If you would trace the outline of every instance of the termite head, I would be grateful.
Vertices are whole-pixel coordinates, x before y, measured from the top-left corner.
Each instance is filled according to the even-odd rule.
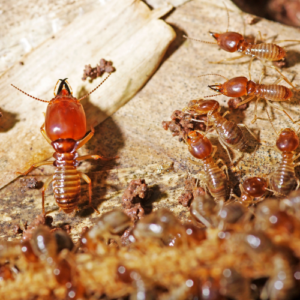
[[[269,198],[258,205],[256,211],[254,224],[256,229],[265,231],[270,229],[274,229],[273,234],[292,234],[295,229],[295,219],[289,214],[285,211],[281,211],[280,202],[276,199],[271,199]]]
[[[212,145],[208,138],[207,138],[198,132],[196,131],[192,131],[188,134],[187,138],[187,142],[189,146],[188,148],[191,154],[196,158],[200,159],[204,159],[210,156],[212,151]]]
[[[220,219],[224,221],[226,223],[233,224],[238,223],[242,219],[246,212],[246,210],[242,204],[238,203],[232,203],[223,207],[218,214]]]
[[[279,135],[279,136],[276,141],[276,146],[280,151],[285,152],[290,152],[294,151],[298,148],[299,144],[299,139],[295,131],[289,128],[284,128],[286,129],[283,129]]]
[[[55,259],[57,255],[57,246],[56,241],[54,236],[51,232],[50,229],[45,226],[38,226],[34,231],[32,235],[32,239],[30,241],[26,240],[27,241],[22,242],[22,252],[26,259],[31,262],[35,262],[40,259],[45,260],[51,265]]]
[[[84,110],[82,105],[77,99],[73,97],[70,91],[69,87],[64,80],[60,84],[57,93],[56,97],[51,100],[48,106],[46,111],[45,122],[45,129],[48,137],[53,141],[60,139],[68,139],[79,140],[85,136],[86,130],[86,118]]]
[[[208,87],[215,91],[216,91],[226,96],[233,97],[240,97],[248,94],[247,85],[249,80],[245,77],[236,77],[229,80],[222,84],[218,85],[209,85]]]
[[[215,38],[220,48],[228,52],[234,52],[238,51],[240,45],[243,40],[244,42],[244,39],[242,35],[238,33],[234,32],[227,32],[219,34],[219,33],[210,32],[211,36]]]
[[[263,179],[265,178],[257,177],[253,177],[246,179],[243,183],[243,187],[246,193],[247,194],[254,198],[263,196],[266,191],[267,185],[267,180]]]
[[[201,99],[202,100],[194,100],[190,102],[191,105],[187,108],[194,111],[200,115],[204,114],[208,114],[208,113],[212,114],[220,110],[220,106],[218,102],[218,101],[210,99],[209,100],[205,100]]]
[[[183,227],[173,213],[167,209],[160,209],[146,216],[136,224],[136,226],[133,232],[134,236],[138,239],[148,238],[157,239],[161,239],[165,245],[173,246],[177,236],[179,233],[183,233],[184,229]]]

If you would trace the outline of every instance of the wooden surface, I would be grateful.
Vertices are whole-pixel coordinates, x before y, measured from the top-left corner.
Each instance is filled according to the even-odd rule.
[[[236,55],[219,50],[216,46],[183,39],[184,34],[204,40],[212,41],[208,31],[225,31],[227,24],[227,15],[223,5],[217,0],[207,2],[203,0],[194,0],[186,3],[172,11],[165,20],[175,30],[177,37],[168,50],[158,70],[139,93],[110,117],[95,128],[96,135],[79,154],[99,153],[105,156],[119,155],[119,160],[106,162],[85,162],[78,168],[92,178],[93,185],[93,202],[102,213],[121,205],[121,196],[129,181],[134,178],[144,178],[153,191],[151,200],[153,208],[160,207],[168,207],[184,220],[189,217],[188,209],[179,205],[177,199],[183,190],[184,180],[188,173],[196,174],[199,168],[189,162],[190,155],[185,144],[180,142],[160,126],[163,120],[169,120],[173,111],[185,107],[190,100],[213,94],[206,85],[224,81],[217,77],[210,76],[199,79],[194,76],[209,73],[216,73],[231,78],[237,76],[248,76],[248,64],[210,64],[209,62]],[[20,178],[0,190],[2,220],[0,222],[2,238],[13,239],[17,237],[12,231],[12,226],[22,220],[30,221],[41,212],[41,190],[30,190],[22,185]],[[253,125],[251,121],[253,117],[254,102],[247,111],[231,113],[228,118],[238,123],[245,123],[258,135],[265,145],[259,147],[253,160],[250,156],[257,143],[249,136],[250,148],[239,165],[242,169],[241,176],[269,173],[275,168],[279,158],[279,154],[266,145],[274,145],[275,135],[268,121],[259,120]],[[82,183],[81,210],[75,216],[67,215],[57,210],[52,213],[55,225],[67,223],[71,225],[73,237],[78,237],[83,226],[91,226],[98,216],[90,209],[84,207],[87,203],[87,185]],[[298,39],[300,30],[263,20],[256,24],[246,26],[246,35],[257,35],[259,31],[267,37],[278,35],[278,39]],[[300,51],[299,45],[295,44],[286,48],[289,68],[282,71],[289,79],[295,76],[293,84],[300,85],[299,71]],[[241,31],[245,15],[240,13],[229,0],[225,2],[230,11],[230,31]],[[39,137],[39,127],[42,122],[42,115],[38,112],[40,119],[32,122],[31,132],[27,133],[26,141],[19,140],[16,147],[9,146],[9,151],[21,150],[28,154],[26,143],[32,136]],[[299,114],[300,92],[296,92],[291,102],[282,105],[295,120]],[[276,129],[293,126],[288,118],[281,113],[272,111],[272,115]],[[25,102],[30,104],[30,99],[24,99],[22,95],[15,93],[9,100],[15,108],[14,112],[21,108],[25,110]],[[30,175],[42,181],[54,172],[52,166],[34,170]],[[252,80],[258,81],[262,71],[261,61],[254,61],[252,65]],[[226,154],[218,142],[216,135],[213,133],[208,136],[218,148],[216,155],[228,162]],[[47,210],[57,209],[51,188],[46,194]],[[267,76],[263,82],[268,83],[274,82],[278,76],[273,71],[267,68]],[[28,92],[40,97],[47,94],[41,89],[32,87]],[[259,115],[266,118],[265,106],[262,100],[259,106]],[[48,77],[45,73],[42,77],[53,85],[59,75]],[[226,108],[228,98],[221,96],[215,98]],[[94,104],[89,102],[85,105],[87,112],[94,110]],[[237,175],[230,171],[232,185],[237,183]],[[26,84],[22,78],[14,83],[23,88]],[[79,68],[76,76],[78,81],[82,73]],[[237,161],[241,154],[232,153]],[[101,97],[108,91],[101,89]],[[240,61],[247,62],[249,58],[245,57]],[[41,140],[41,145],[47,146],[46,142]],[[16,105],[14,97],[19,97]],[[95,113],[101,113],[98,107]],[[42,111],[44,107],[38,104]],[[114,89],[119,90],[117,84]]]

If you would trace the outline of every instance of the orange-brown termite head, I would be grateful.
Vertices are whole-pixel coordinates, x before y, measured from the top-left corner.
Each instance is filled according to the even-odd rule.
[[[299,144],[299,139],[296,133],[292,129],[288,128],[284,129],[283,129],[279,135],[279,136],[276,141],[276,146],[280,151],[285,152],[290,152],[294,151],[298,148]]]
[[[208,138],[207,138],[198,132],[196,131],[192,131],[188,134],[187,138],[187,142],[189,146],[188,148],[190,153],[196,158],[201,159],[205,159],[211,155],[212,151],[212,145]]]
[[[228,52],[234,52],[238,51],[241,44],[244,40],[244,37],[240,34],[236,32],[232,32],[218,33],[210,32],[211,36],[215,38],[220,48]]]
[[[267,184],[267,180],[263,179],[265,178],[257,177],[253,177],[246,179],[243,183],[243,187],[246,193],[255,198],[260,197],[266,192]]]
[[[48,137],[53,141],[60,139],[68,139],[79,140],[85,136],[86,130],[86,118],[85,113],[83,107],[79,101],[73,96],[70,88],[68,84],[65,79],[62,79],[57,91],[55,98],[52,99],[49,104],[46,111],[45,122],[45,129]]]
[[[239,97],[243,96],[248,95],[251,90],[252,93],[252,88],[248,89],[248,82],[252,82],[245,77],[236,77],[229,80],[222,84],[218,85],[209,85],[208,87],[215,91],[216,91],[226,96],[233,97]]]

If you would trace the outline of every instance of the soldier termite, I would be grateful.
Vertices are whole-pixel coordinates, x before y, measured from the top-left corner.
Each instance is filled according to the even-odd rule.
[[[249,75],[250,73],[251,63],[254,58],[258,59],[264,63],[264,61],[272,61],[270,62],[278,61],[284,59],[286,55],[286,51],[281,47],[274,43],[265,43],[261,42],[257,43],[257,39],[255,37],[254,43],[249,42],[244,35],[237,32],[232,31],[228,31],[229,25],[229,15],[227,10],[228,21],[227,28],[226,32],[223,33],[209,32],[212,37],[216,40],[216,43],[214,42],[205,41],[185,36],[183,37],[204,43],[217,45],[223,50],[231,53],[236,52],[243,53],[239,56],[229,58],[214,62],[212,63],[222,63],[222,62],[235,60],[241,58],[245,56],[250,56],[251,58],[249,62]],[[281,40],[276,43],[283,42],[300,42],[299,40]],[[262,37],[259,31],[260,39],[262,42]]]
[[[97,213],[99,213],[97,209],[92,206],[92,187],[90,178],[85,174],[76,170],[79,162],[86,159],[112,159],[110,158],[105,158],[99,155],[89,155],[78,157],[77,150],[87,143],[94,136],[94,130],[92,127],[90,132],[86,137],[86,118],[84,110],[80,102],[96,90],[110,75],[108,75],[98,86],[89,93],[78,100],[73,96],[72,91],[66,79],[61,79],[57,82],[54,92],[55,97],[50,101],[42,100],[26,93],[13,85],[11,85],[26,95],[36,100],[48,103],[47,109],[45,117],[45,122],[40,129],[42,134],[48,143],[54,148],[55,152],[53,155],[56,161],[45,161],[34,164],[28,170],[23,173],[18,173],[21,175],[26,175],[35,168],[45,165],[54,165],[56,168],[54,176],[46,181],[42,190],[42,210],[45,215],[44,202],[45,198],[44,194],[50,183],[53,182],[54,197],[58,206],[66,213],[71,213],[78,205],[80,193],[80,180],[81,178],[89,184],[89,203]],[[55,91],[59,81],[61,81],[56,93]]]
[[[293,97],[293,92],[287,87],[282,85],[278,85],[278,82],[283,79],[287,82],[294,87],[290,81],[284,76],[278,80],[273,84],[269,85],[257,83],[247,79],[246,77],[235,77],[229,80],[223,76],[218,74],[206,74],[209,75],[215,75],[220,76],[228,80],[222,84],[212,85],[207,86],[220,94],[213,95],[214,96],[222,94],[229,97],[239,97],[246,96],[246,98],[236,106],[238,107],[253,100],[256,96],[255,109],[255,115],[252,121],[253,124],[257,119],[257,104],[260,99],[264,99],[270,106],[285,113],[290,119],[294,123],[295,123],[285,110],[277,106],[270,102],[271,101],[280,102],[284,101],[288,101]],[[206,76],[205,74],[200,76]],[[212,95],[207,97],[211,97]]]

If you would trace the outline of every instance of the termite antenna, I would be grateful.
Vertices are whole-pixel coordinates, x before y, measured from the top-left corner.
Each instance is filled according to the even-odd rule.
[[[221,93],[219,94],[217,94],[205,96],[202,98],[206,98],[218,96],[223,95]]]
[[[230,17],[229,16],[229,12],[225,2],[223,0],[223,6],[224,4],[227,14],[227,27],[226,32],[228,32],[229,26]]]
[[[278,136],[278,135],[277,131],[276,131],[272,121],[271,120],[270,116],[269,115],[267,108],[266,110],[268,117],[270,124],[271,122],[272,127],[275,132],[276,136]]]
[[[104,83],[111,75],[111,73],[109,73],[107,77],[95,88],[90,92],[84,96],[77,100],[80,101],[84,99],[90,95]]]
[[[60,79],[58,79],[56,84],[54,88],[54,97],[56,97],[57,93],[56,95],[56,90],[57,86],[60,81]]]
[[[28,94],[12,84],[11,84],[14,88],[18,90],[24,94],[36,100],[47,103],[50,103],[50,101],[43,100],[32,96]]]
[[[203,43],[212,44],[217,45],[217,43],[213,42],[205,41],[190,37],[189,37],[185,35],[183,35],[184,38],[189,39]]]
[[[224,76],[219,74],[212,73],[210,74],[205,74],[197,76],[194,77],[201,77],[214,75],[212,76],[218,76],[223,78],[227,80],[228,82],[229,79]]]

